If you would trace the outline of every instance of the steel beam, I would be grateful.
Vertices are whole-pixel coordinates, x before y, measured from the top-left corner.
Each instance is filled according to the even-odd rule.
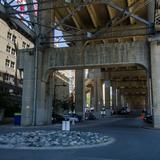
[[[6,21],[7,24],[12,28],[17,30],[23,35],[29,39],[30,41],[34,42],[35,38],[35,33],[26,25],[19,19],[15,16],[15,18],[12,16],[11,18],[8,14],[8,10],[12,12],[16,12],[15,11],[13,8],[4,6],[5,5],[0,4],[0,18],[1,18]]]
[[[84,2],[85,6],[87,3],[102,3],[106,4],[111,7],[124,14],[124,15],[128,15],[128,16],[133,18],[140,22],[150,26],[151,24],[150,22],[136,15],[131,12],[130,12],[126,9],[122,8],[115,3],[112,2],[112,0],[91,0],[93,1],[89,0],[85,0],[85,4]],[[82,4],[77,1],[79,0],[74,0],[70,2],[73,4],[77,4],[75,5],[80,4]],[[146,3],[147,1],[151,2],[153,0],[148,0],[145,2],[143,3]]]
[[[114,27],[114,26],[119,24],[125,20],[129,17],[130,17],[134,18],[130,15],[132,14],[133,16],[134,14],[128,11],[127,10],[120,7],[117,5],[110,2],[106,2],[107,5],[113,8],[113,6],[116,6],[120,9],[121,8],[121,11],[119,11],[123,14],[122,15],[116,16],[112,18],[109,22],[107,22],[106,26],[103,28],[102,28],[96,32],[94,33],[93,37],[97,37],[95,36],[102,34],[107,30],[113,27]],[[142,8],[140,5],[139,1],[133,4],[135,5],[131,6],[134,7],[132,6],[137,7],[138,3],[139,4],[139,8],[137,9],[136,7],[136,11],[137,11],[141,8]],[[146,23],[143,23],[146,25],[147,22],[147,26],[151,27],[152,26],[151,23],[143,19]],[[145,5],[150,2],[147,1],[143,4]],[[123,30],[122,34],[124,32]],[[112,6],[110,6],[111,4]]]
[[[104,0],[100,0],[105,3],[111,7],[117,10],[125,15],[126,15],[133,18],[142,23],[148,25],[146,26],[151,26],[151,23],[148,21],[136,15],[131,12],[130,12],[127,10],[118,6],[118,5],[112,2],[107,2]]]
[[[30,12],[28,13],[30,18],[30,19],[33,23],[34,24],[36,25],[31,25],[33,26],[31,27],[35,30],[33,31],[36,31],[38,30],[38,26],[36,24],[37,22],[37,17],[36,17],[34,12]],[[33,0],[26,0],[27,5],[28,3],[27,7],[28,11],[30,11],[34,10],[34,8],[33,3],[34,5]]]
[[[81,41],[85,41],[102,40],[109,40],[121,38],[132,38],[133,36],[137,37],[136,36],[142,37],[140,36],[146,36],[152,34],[149,32],[149,28],[147,28],[143,26],[134,27],[130,26],[121,26],[123,27],[119,27],[109,28],[107,32],[104,33],[104,34],[97,37],[94,37],[94,36],[90,38],[87,38],[86,35],[80,34],[82,35],[71,36],[73,35],[67,36],[55,36],[55,38],[60,38],[62,37],[66,40],[62,41],[56,43],[72,42]],[[47,43],[49,42],[44,42]]]

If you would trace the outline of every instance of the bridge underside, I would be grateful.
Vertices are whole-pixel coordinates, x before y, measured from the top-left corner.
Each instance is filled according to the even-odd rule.
[[[52,84],[54,85],[52,74],[54,70],[71,69],[76,69],[75,92],[76,113],[77,113],[83,116],[84,106],[86,107],[85,96],[88,91],[92,95],[90,105],[95,108],[95,113],[98,118],[102,106],[113,107],[116,112],[124,106],[132,107],[132,110],[137,109],[141,110],[145,107],[151,114],[150,100],[149,72],[149,48],[146,42],[138,41],[140,42],[133,42],[115,43],[96,45],[89,45],[84,48],[80,47],[58,48],[50,48],[44,49],[39,53],[43,54],[43,59],[40,67],[41,69],[37,85],[38,85],[37,102],[38,106],[37,108],[36,124],[41,125],[51,123],[51,113],[53,98]],[[23,125],[31,125],[33,117],[33,108],[32,108],[34,93],[34,70],[31,68],[34,67],[35,58],[34,50],[22,50],[19,56],[19,61],[18,68],[24,70],[24,79],[23,106],[30,106],[30,108],[23,107],[22,111],[23,115],[22,122]],[[106,86],[105,97],[105,104],[103,98],[102,84],[107,82],[109,82],[109,86]],[[84,80],[84,69],[89,69],[88,77]],[[112,87],[113,97],[110,97],[110,87]],[[112,98],[112,105],[110,102]]]
[[[38,3],[38,13],[36,18],[34,12],[29,12],[32,29],[36,34],[31,36],[35,43],[35,49],[22,51],[20,55],[19,68],[24,70],[24,75],[22,113],[22,125],[39,125],[51,123],[51,110],[53,94],[50,88],[53,88],[53,85],[51,73],[56,70],[61,69],[76,69],[75,95],[76,113],[83,115],[85,98],[84,94],[89,91],[93,98],[91,102],[95,107],[98,113],[103,102],[102,101],[102,84],[106,83],[105,94],[105,104],[112,107],[123,106],[127,104],[134,105],[138,104],[148,109],[149,112],[154,115],[154,126],[160,128],[160,85],[159,81],[160,77],[159,50],[159,9],[160,5],[158,0],[116,0],[112,1],[102,0],[87,0],[83,1],[75,0],[59,0],[55,1],[41,0]],[[55,48],[55,45],[63,43],[63,39],[68,44],[68,48]],[[56,29],[62,31],[62,35],[55,36],[51,31]],[[89,68],[88,80],[84,80],[84,69]],[[110,103],[109,92],[110,85],[112,88],[112,103]],[[28,11],[33,10],[34,6],[28,5]],[[9,13],[13,15],[13,10],[7,8]],[[1,13],[5,14],[5,10],[0,7]],[[27,3],[34,2],[31,0],[26,0]],[[114,95],[119,95],[116,99]],[[13,22],[13,19],[8,20]]]

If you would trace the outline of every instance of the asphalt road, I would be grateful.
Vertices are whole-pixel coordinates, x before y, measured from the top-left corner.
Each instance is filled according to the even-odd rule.
[[[140,122],[140,120],[133,118],[117,118],[113,119],[107,119],[104,121],[98,122],[100,121],[96,121],[86,124],[88,125],[80,125],[77,127],[75,127],[75,130],[88,131],[99,132],[103,134],[108,135],[115,138],[115,142],[107,146],[90,148],[80,149],[58,150],[16,150],[0,149],[0,160],[160,160],[160,130],[156,129],[147,128],[143,128],[143,123]],[[15,129],[7,129],[0,127],[0,133],[8,132],[11,131],[15,131]],[[44,129],[52,129],[46,127]]]

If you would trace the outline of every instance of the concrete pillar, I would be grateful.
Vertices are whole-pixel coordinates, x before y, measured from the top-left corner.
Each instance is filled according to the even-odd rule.
[[[52,118],[53,106],[52,102],[53,104],[54,90],[54,83],[55,85],[53,74],[49,77],[49,80],[47,84],[46,85],[46,105],[45,103],[46,109],[46,123],[48,124],[52,124]]]
[[[95,92],[94,87],[96,86],[92,86],[91,89],[91,99],[90,106],[93,107],[96,105],[94,104],[95,102]]]
[[[116,86],[115,82],[112,82],[112,107],[115,111],[116,107]]]
[[[39,79],[37,82],[37,92],[36,107],[36,125],[43,125],[47,124],[46,116],[47,112],[46,103],[45,105],[46,91],[46,84],[45,82],[41,82]]]
[[[54,84],[55,84],[53,75],[50,75],[47,82],[43,82],[39,80],[38,79],[38,84],[37,88],[38,94],[36,104],[37,104],[36,111],[36,125],[48,125],[52,123],[52,116],[53,106],[52,106],[54,91]]]
[[[53,10],[46,10],[42,12],[38,12],[38,23],[42,24],[36,32],[37,32],[37,35],[41,34],[41,37],[44,39],[38,39],[39,37],[36,38],[36,42],[35,49],[36,47],[35,56],[35,67],[34,65],[35,73],[35,78],[34,89],[35,87],[34,94],[34,101],[33,120],[33,125],[45,125],[50,123],[51,121],[51,114],[48,116],[47,117],[48,113],[52,106],[51,106],[45,105],[49,103],[47,100],[49,95],[46,94],[47,88],[47,83],[48,82],[42,81],[43,71],[43,67],[45,64],[45,62],[43,58],[43,54],[45,54],[43,51],[43,47],[50,47],[50,38],[48,41],[48,37],[52,34],[52,30],[49,28],[44,27],[43,24],[48,26],[52,26],[52,23],[54,23],[52,18],[53,16]],[[46,7],[52,7],[54,2],[50,1],[47,3],[39,3],[38,8],[39,6],[39,9]],[[40,41],[42,44],[41,49],[40,47]],[[44,41],[47,44],[43,44]],[[51,103],[48,104],[50,104],[51,105]]]
[[[128,97],[127,95],[127,101],[126,99],[127,104],[126,102],[126,107],[132,108],[135,103],[135,102],[137,98],[135,98],[134,103],[133,105],[132,102],[134,96],[129,95]]]
[[[97,105],[97,82],[95,78],[94,80],[93,90],[92,94],[93,98],[92,103],[95,111],[96,111]]]
[[[125,103],[124,100],[125,102],[124,95],[121,94],[121,108],[125,106]]]
[[[125,95],[123,95],[123,98],[124,102],[123,100],[124,106],[122,107],[127,107],[128,105],[128,100],[127,102],[128,97]]]
[[[156,42],[158,41],[153,41],[155,42],[151,42],[151,69],[152,73],[151,71],[152,77],[152,84],[153,100],[153,107],[154,123],[154,127],[159,128],[160,128],[160,61],[159,63],[160,57],[160,45]]]
[[[101,73],[100,69],[95,69],[94,74],[95,78],[94,76],[94,82],[93,87],[91,91],[92,103],[92,105],[94,108],[95,113],[96,117],[99,117],[101,108],[103,104],[103,99],[102,94],[103,96],[102,84],[101,77]]]
[[[51,29],[54,23],[53,14],[54,16],[54,11],[53,9],[49,9],[47,10],[43,10],[43,12],[40,11],[39,13],[38,11],[39,23],[43,25],[40,25],[40,29],[41,35],[43,38],[42,42],[48,42],[52,41],[52,39],[47,37],[53,36],[53,30]],[[41,0],[41,1],[45,2],[45,1],[48,3],[43,3],[39,2],[39,9],[49,8],[53,7],[52,8],[54,7],[53,1]],[[47,46],[51,46],[53,45],[48,43]],[[44,27],[47,26],[49,27]],[[42,45],[45,46],[47,45]]]
[[[121,103],[121,96],[119,88],[117,91],[117,109],[119,110],[120,109],[122,104]]]
[[[33,103],[34,83],[34,55],[30,55],[30,53],[25,53],[24,56],[25,61],[23,65],[24,65],[24,70],[23,81],[23,85],[22,102],[22,112],[21,110],[22,116],[21,121],[21,125],[25,126],[30,125],[32,125],[33,115]]]
[[[96,117],[99,117],[100,115],[100,111],[103,105],[103,94],[102,85],[101,74],[101,70],[99,69],[95,69],[95,113]]]
[[[103,96],[102,91],[102,82],[100,78],[97,78],[97,112],[100,112],[101,108],[103,105],[103,99],[102,94]]]
[[[105,82],[105,106],[110,108],[110,81],[108,80],[106,81]]]
[[[84,105],[83,107],[84,103],[84,70],[82,69],[77,69],[75,72],[75,109],[76,113],[82,116],[84,115]]]
[[[152,89],[151,82],[151,78],[148,77],[147,84],[148,98],[148,110],[147,110],[150,115],[151,113],[151,116],[153,111],[152,98]]]

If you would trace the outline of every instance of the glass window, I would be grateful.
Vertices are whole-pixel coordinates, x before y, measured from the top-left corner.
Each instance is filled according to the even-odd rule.
[[[31,47],[29,46],[31,45],[27,44],[27,48]]]
[[[6,50],[9,54],[11,49],[11,48],[8,44],[6,47]]]
[[[12,40],[15,44],[16,42],[16,36],[14,34],[12,37]]]
[[[10,60],[6,59],[5,66],[9,67],[10,63]]]
[[[11,40],[11,35],[13,35],[9,32],[8,31],[7,38],[7,39]]]
[[[26,46],[26,44],[23,40],[22,47],[25,48]]]
[[[9,67],[14,68],[15,68],[15,62],[12,62],[11,60],[11,66]]]
[[[10,76],[7,74],[5,74],[5,80],[9,81],[10,80]]]
[[[11,54],[14,55],[16,54],[16,50],[13,48],[12,47]]]

